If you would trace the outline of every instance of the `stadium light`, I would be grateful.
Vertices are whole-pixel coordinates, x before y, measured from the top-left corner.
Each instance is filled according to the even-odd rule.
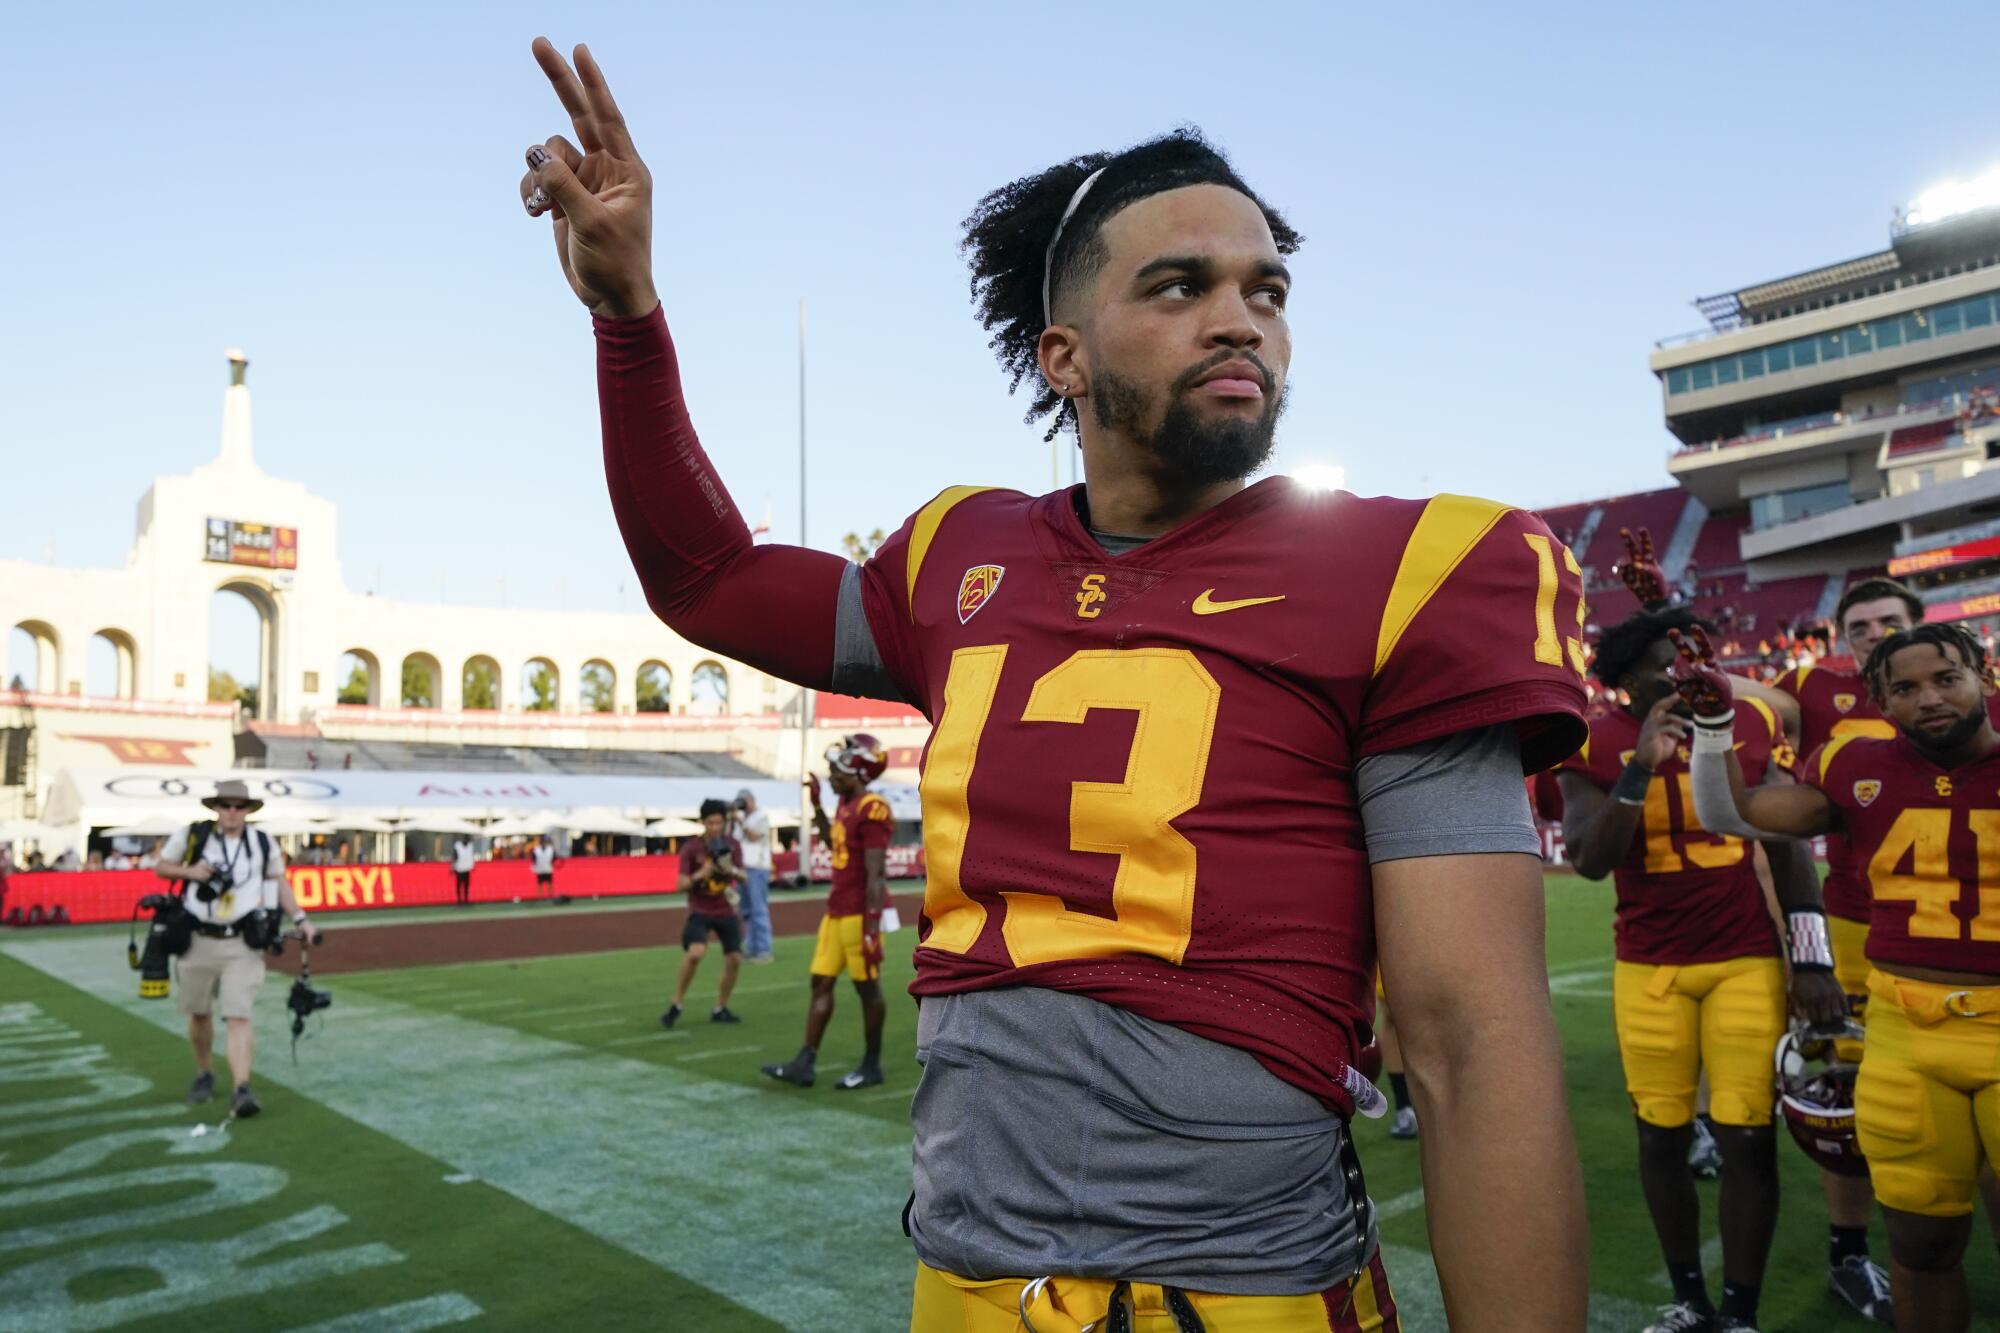
[[[1341,489],[1345,483],[1345,468],[1336,464],[1312,463],[1296,467],[1290,474],[1295,481],[1306,487],[1331,491]]]
[[[1924,191],[1904,209],[1901,222],[1904,228],[1923,226],[1951,217],[2000,204],[2000,166],[1968,180],[1944,183]]]

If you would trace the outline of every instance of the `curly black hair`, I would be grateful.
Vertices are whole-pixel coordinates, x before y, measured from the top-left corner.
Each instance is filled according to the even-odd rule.
[[[1616,688],[1654,643],[1666,638],[1670,629],[1684,633],[1697,625],[1706,632],[1715,633],[1715,627],[1686,606],[1673,606],[1657,610],[1642,610],[1602,632],[1597,642],[1591,672],[1605,685]]]
[[[1220,184],[1240,192],[1260,207],[1280,254],[1293,254],[1303,239],[1239,177],[1224,154],[1205,139],[1199,129],[1190,125],[1116,153],[1101,152],[1082,154],[989,192],[964,221],[961,249],[971,267],[971,294],[981,323],[991,334],[989,345],[1010,377],[1010,393],[1032,374],[1039,388],[1023,420],[1030,422],[1054,414],[1045,438],[1052,438],[1066,420],[1074,421],[1074,407],[1041,378],[1036,349],[1045,324],[1042,295],[1046,275],[1052,305],[1058,294],[1091,278],[1109,257],[1100,235],[1104,223],[1126,206],[1157,193],[1198,184]],[[1048,253],[1063,214],[1080,185],[1099,168],[1104,171],[1062,230],[1055,254]]]
[[[1894,654],[1906,648],[1927,643],[1936,646],[1942,652],[1946,647],[1956,648],[1963,664],[1975,674],[1984,674],[1987,665],[1985,651],[1979,638],[1961,623],[1953,622],[1919,623],[1909,629],[1890,634],[1876,645],[1863,667],[1863,674],[1872,697],[1879,705],[1885,697],[1889,665]]]

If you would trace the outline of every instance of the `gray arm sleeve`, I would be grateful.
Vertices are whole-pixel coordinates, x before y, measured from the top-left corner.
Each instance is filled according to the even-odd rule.
[[[1697,748],[1691,748],[1690,777],[1696,816],[1703,828],[1713,834],[1730,835],[1756,840],[1780,838],[1784,836],[1760,830],[1742,818],[1736,808],[1724,757],[1719,754],[1704,754]]]
[[[1541,847],[1529,806],[1516,733],[1511,725],[1501,724],[1449,735],[1411,747],[1362,758],[1355,773],[1367,850],[1371,863],[1427,856],[1511,852],[1539,855]]]
[[[843,574],[840,586],[835,631],[835,645],[832,684],[835,691],[858,697],[903,701],[903,695],[891,678],[881,657],[866,617],[862,596],[860,566],[850,563]]]

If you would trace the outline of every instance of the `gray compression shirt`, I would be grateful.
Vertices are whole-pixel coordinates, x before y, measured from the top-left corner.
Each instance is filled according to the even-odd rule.
[[[907,1226],[923,1262],[973,1279],[1066,1275],[1153,1282],[1194,1290],[1248,1294],[1294,1294],[1325,1290],[1351,1276],[1374,1250],[1376,1237],[1362,1232],[1339,1165],[1349,1130],[1315,1098],[1275,1076],[1245,1052],[1081,996],[1021,987],[931,998],[921,1006],[917,1053],[924,1070],[912,1109],[914,1193]],[[1359,760],[1355,776],[1370,862],[1439,855],[1503,852],[1539,854],[1514,733],[1503,724]],[[843,577],[836,633],[835,690],[868,697],[901,698],[880,658],[863,609],[858,565]]]

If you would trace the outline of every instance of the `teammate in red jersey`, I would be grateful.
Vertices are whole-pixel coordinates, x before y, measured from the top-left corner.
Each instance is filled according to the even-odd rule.
[[[811,992],[804,1045],[790,1062],[762,1066],[765,1075],[803,1087],[815,1082],[817,1052],[833,1010],[836,983],[844,971],[852,978],[863,1011],[865,1054],[860,1065],[837,1081],[836,1090],[853,1090],[883,1083],[880,1055],[886,1009],[879,982],[882,953],[881,924],[887,901],[886,852],[892,839],[893,818],[886,798],[866,788],[886,770],[887,750],[876,737],[863,733],[843,738],[828,750],[829,781],[840,801],[831,822],[823,809],[817,778],[806,778],[817,832],[830,849],[832,884],[810,967]]]
[[[1561,769],[1567,856],[1587,879],[1613,875],[1617,893],[1614,1013],[1626,1083],[1637,1117],[1640,1181],[1676,1296],[1654,1333],[1751,1329],[1778,1213],[1779,1187],[1770,1089],[1773,1055],[1785,1027],[1785,974],[1749,843],[1706,833],[1691,808],[1685,751],[1688,722],[1667,670],[1677,655],[1669,633],[1698,624],[1690,609],[1674,608],[1639,612],[1602,634],[1592,670],[1629,702],[1591,710],[1589,741]],[[1710,1301],[1701,1263],[1699,1204],[1690,1160],[1699,1076],[1705,1071],[1721,1159],[1722,1300],[1719,1311]],[[1772,755],[1782,742],[1775,715],[1762,705],[1748,704],[1736,713],[1735,745],[1748,781],[1790,781]],[[1801,847],[1781,840],[1765,847],[1779,901],[1789,909],[1818,910],[1814,867]],[[1838,1022],[1846,1003],[1830,975],[1801,970],[1792,978],[1793,1005],[1817,1020]]]
[[[1822,667],[1799,667],[1777,678],[1774,689],[1732,682],[1738,693],[1760,697],[1777,709],[1799,756],[1843,736],[1893,737],[1897,731],[1875,704],[1858,670],[1882,639],[1923,622],[1925,605],[1908,586],[1886,577],[1857,581],[1842,594],[1834,621],[1856,670],[1840,671]],[[1866,1004],[1867,940],[1870,894],[1845,837],[1834,833],[1825,839],[1828,870],[1822,887],[1836,972],[1859,1014]],[[1823,1172],[1831,1226],[1829,1283],[1854,1307],[1868,1314],[1867,1293],[1885,1286],[1878,1269],[1867,1259],[1866,1228],[1871,1194],[1864,1179]],[[2000,1180],[1990,1168],[1979,1178],[1989,1223],[2000,1240]],[[1988,700],[1988,714],[2000,722],[2000,695]]]
[[[1290,228],[1192,131],[1068,161],[989,194],[966,225],[977,307],[1007,371],[1035,388],[1035,411],[1077,431],[1087,481],[1046,497],[954,488],[924,507],[863,568],[815,551],[755,544],[694,434],[650,271],[651,181],[596,65],[579,49],[579,77],[541,41],[536,50],[579,134],[534,146],[520,192],[530,214],[552,216],[565,277],[596,317],[605,459],[615,514],[654,609],[687,638],[808,686],[915,702],[935,723],[922,777],[928,879],[918,963],[920,1084],[913,1103],[915,1192],[906,1219],[919,1259],[911,1327],[928,1333],[1096,1322],[1142,1298],[1186,1327],[1376,1330],[1398,1325],[1346,1116],[1384,1101],[1353,1063],[1367,1043],[1368,981],[1378,956],[1392,994],[1424,1134],[1426,1210],[1450,1320],[1458,1330],[1581,1330],[1586,1320],[1581,1190],[1546,982],[1540,866],[1521,775],[1558,763],[1582,738],[1581,577],[1574,560],[1532,515],[1485,501],[1364,499],[1246,478],[1268,458],[1289,369]]]
[[[1969,1296],[1961,1267],[1979,1169],[2000,1159],[2000,882],[2000,739],[1987,710],[1994,688],[1980,642],[1961,625],[1937,623],[1892,634],[1878,644],[1863,667],[1871,697],[1898,729],[1896,738],[1836,736],[1805,760],[1801,787],[1748,790],[1725,734],[1733,691],[1699,644],[1679,671],[1698,720],[1694,783],[1703,820],[1771,837],[1845,833],[1871,890],[1865,1047],[1855,1094],[1856,1127],[1888,1225],[1897,1328],[1945,1333],[1970,1327]]]

